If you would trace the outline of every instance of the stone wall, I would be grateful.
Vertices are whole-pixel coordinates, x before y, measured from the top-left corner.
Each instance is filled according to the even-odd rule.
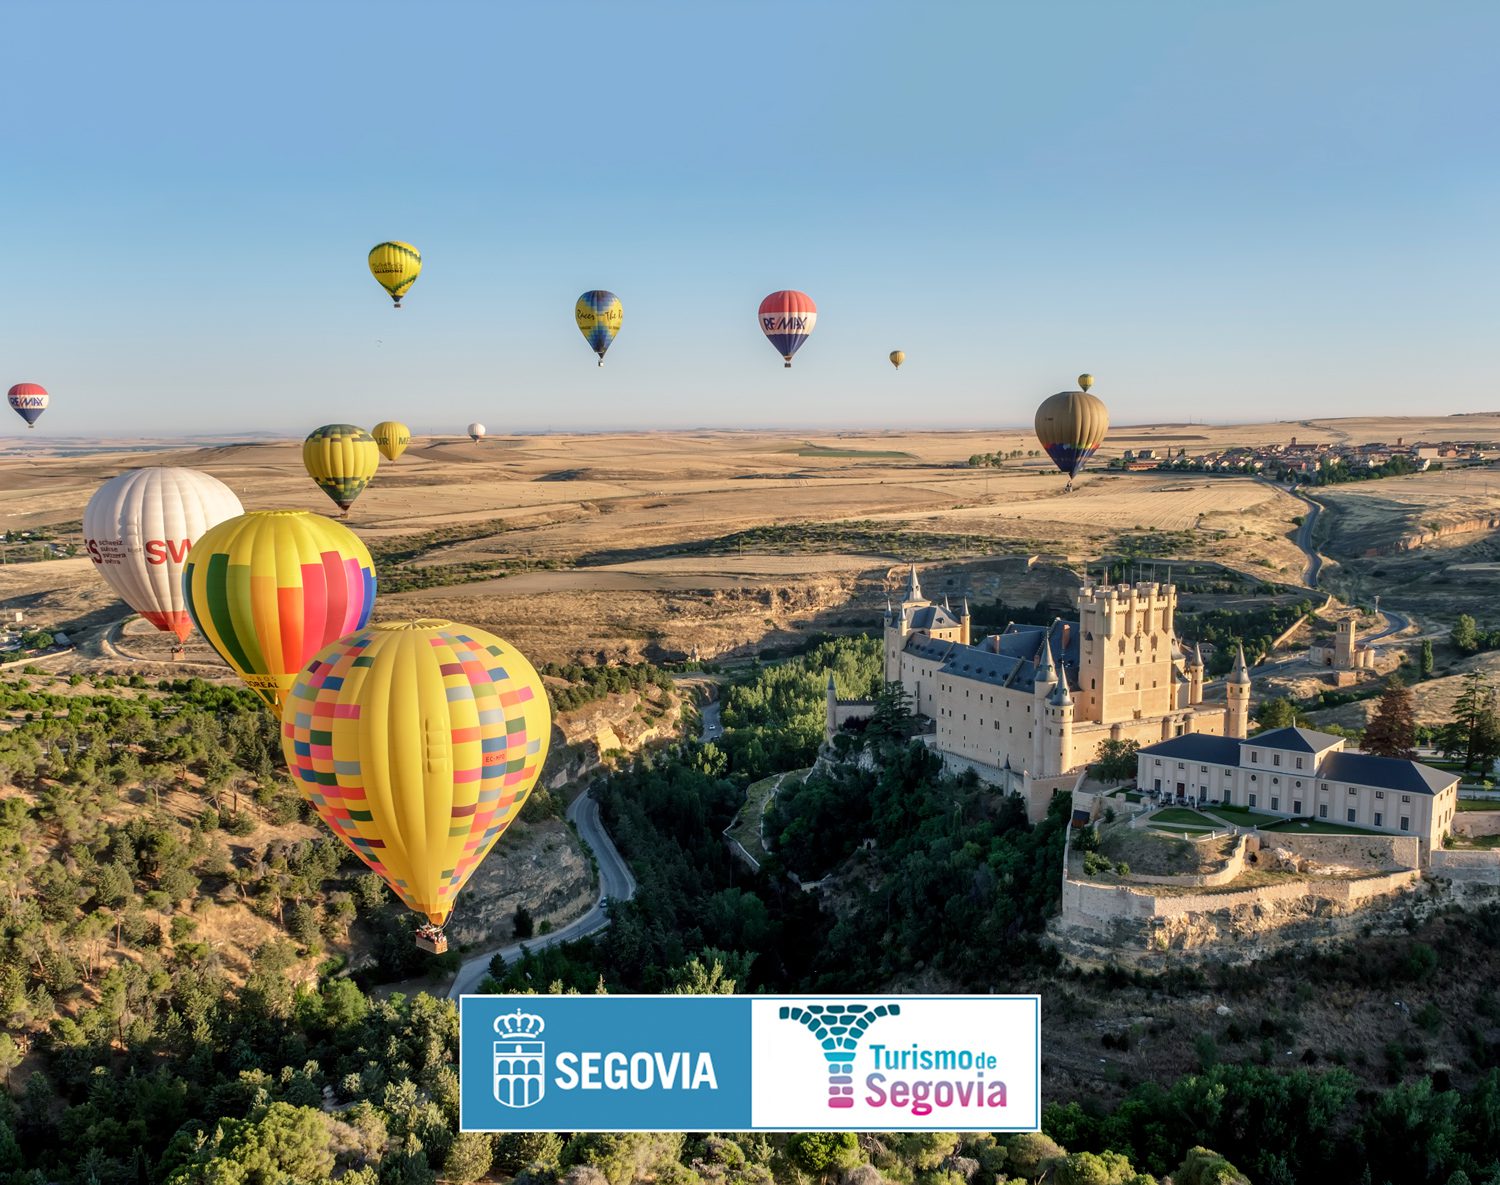
[[[1248,835],[1240,835],[1233,850],[1221,868],[1206,874],[1160,875],[1149,875],[1132,873],[1129,878],[1131,883],[1186,887],[1215,887],[1224,885],[1242,875],[1247,870],[1247,860],[1251,841]]]
[[[1415,836],[1389,835],[1337,835],[1312,833],[1306,834],[1277,830],[1256,832],[1262,848],[1280,848],[1320,864],[1373,869],[1416,869],[1421,867],[1420,840]]]
[[[1452,829],[1456,834],[1466,836],[1479,836],[1500,835],[1500,811],[1493,810],[1471,811],[1458,810],[1453,814]]]
[[[1438,849],[1431,854],[1430,871],[1433,876],[1476,883],[1500,884],[1500,851],[1486,850],[1450,850]]]

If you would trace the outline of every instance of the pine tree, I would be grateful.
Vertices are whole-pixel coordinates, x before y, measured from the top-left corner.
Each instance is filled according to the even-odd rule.
[[[1494,689],[1479,671],[1471,671],[1465,675],[1464,687],[1453,707],[1451,721],[1441,729],[1439,747],[1448,757],[1463,757],[1465,770],[1473,770],[1478,762],[1486,767],[1500,752],[1500,724],[1495,717],[1496,706]]]
[[[1399,677],[1393,674],[1388,680],[1376,710],[1365,732],[1362,747],[1366,752],[1387,757],[1413,759],[1416,730],[1415,714],[1412,694]]]
[[[1434,666],[1434,657],[1431,639],[1425,639],[1422,643],[1420,654],[1420,678],[1424,680],[1432,677]]]

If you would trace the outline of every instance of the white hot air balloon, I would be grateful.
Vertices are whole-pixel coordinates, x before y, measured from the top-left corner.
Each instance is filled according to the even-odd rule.
[[[180,644],[190,633],[193,625],[183,596],[182,577],[189,549],[207,529],[244,513],[241,503],[229,487],[208,474],[185,468],[154,467],[129,470],[106,482],[91,498],[82,518],[86,550],[105,580],[130,607],[161,630],[175,634]]]
[[[477,422],[469,423],[467,431],[471,439],[477,444],[486,434],[486,427],[481,423]]]

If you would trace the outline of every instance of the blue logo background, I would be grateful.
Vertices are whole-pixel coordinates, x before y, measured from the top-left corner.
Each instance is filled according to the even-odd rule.
[[[499,1131],[613,1131],[625,1129],[708,1130],[744,1130],[751,1111],[751,1017],[745,1001],[721,997],[637,997],[628,999],[591,996],[464,996],[460,1002],[461,1129]],[[684,1054],[686,1080],[691,1082],[700,1051],[711,1054],[718,1088],[582,1089],[564,1089],[558,1085],[557,1055],[584,1051],[662,1054],[667,1061],[676,1053]],[[502,1106],[493,1095],[493,1049],[498,1036],[493,1025],[498,1016],[518,1010],[545,1020],[545,1090],[539,1102],[525,1107]]]

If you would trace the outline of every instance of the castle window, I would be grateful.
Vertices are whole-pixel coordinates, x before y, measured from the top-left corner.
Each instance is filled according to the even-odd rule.
[[[1273,785],[1279,785],[1279,777],[1273,777],[1271,780]]]
[[[1281,758],[1279,753],[1275,753],[1277,754],[1273,754],[1273,765],[1279,767],[1281,764]]]
[[[1403,804],[1408,803],[1411,801],[1410,795],[1403,794],[1401,800]]]
[[[1328,792],[1330,788],[1327,782],[1322,783],[1320,788],[1322,792]]]
[[[1320,804],[1319,809],[1319,817],[1326,819],[1328,816],[1328,808],[1327,804]]]
[[[1356,814],[1355,808],[1351,807],[1347,809],[1347,821],[1351,823],[1355,822]]]
[[[1383,816],[1382,812],[1374,812],[1374,826],[1379,827],[1383,826]]]
[[[1200,765],[1200,773],[1207,773],[1208,767],[1205,765]]]
[[[1253,809],[1257,804],[1257,795],[1252,791],[1248,796],[1248,806]]]
[[[1299,756],[1295,758],[1296,768],[1301,769],[1303,768],[1303,758]]]
[[[1258,752],[1253,750],[1250,753],[1250,761],[1254,764],[1258,764]]]
[[[1347,795],[1353,796],[1357,794],[1357,790],[1351,786],[1347,791]]]
[[[1409,816],[1402,816],[1400,822],[1400,829],[1403,831],[1409,831],[1410,828],[1409,823],[1410,823]]]
[[[1293,809],[1294,814],[1298,815],[1302,815],[1302,802],[1298,800],[1294,800]]]
[[[1376,799],[1383,799],[1384,796],[1383,791],[1376,791],[1375,795]]]
[[[1294,784],[1297,789],[1301,789],[1303,784],[1301,780],[1296,780]]]
[[[1272,796],[1270,809],[1273,811],[1279,811],[1279,797]]]

